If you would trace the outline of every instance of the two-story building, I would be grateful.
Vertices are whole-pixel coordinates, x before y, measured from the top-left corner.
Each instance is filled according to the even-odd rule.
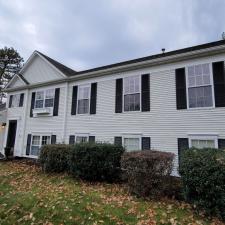
[[[78,72],[67,67],[39,52],[35,51],[27,61],[18,75],[13,78],[6,88],[8,93],[7,108],[7,122],[4,146],[12,148],[15,156],[28,157],[37,157],[41,146],[45,144],[56,143],[66,143],[71,144],[88,141],[117,143],[125,146],[127,151],[146,149],[153,149],[172,152],[179,156],[180,151],[188,147],[195,146],[200,148],[207,147],[225,147],[225,40],[196,46],[141,58]],[[177,167],[178,157],[176,157],[175,167]]]

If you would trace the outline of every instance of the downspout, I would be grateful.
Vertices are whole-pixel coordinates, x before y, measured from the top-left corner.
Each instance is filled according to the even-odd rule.
[[[25,140],[26,126],[27,119],[28,103],[28,99],[29,91],[30,90],[26,89],[25,96],[26,96],[24,100],[24,106],[22,106],[26,109],[25,110],[23,118],[23,127],[22,125],[23,129],[22,140],[22,144],[21,148],[22,146],[21,156],[24,156],[25,154],[26,144]]]
[[[66,82],[65,91],[64,107],[64,111],[63,124],[63,130],[62,139],[62,143],[65,143],[66,137],[67,118],[67,114],[68,100],[68,98],[69,84],[70,83]]]

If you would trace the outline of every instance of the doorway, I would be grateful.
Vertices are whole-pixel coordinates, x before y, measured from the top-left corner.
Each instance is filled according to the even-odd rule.
[[[17,126],[17,121],[15,120],[10,120],[9,123],[8,131],[7,142],[5,152],[5,154],[9,156],[13,156],[15,143],[16,134]]]

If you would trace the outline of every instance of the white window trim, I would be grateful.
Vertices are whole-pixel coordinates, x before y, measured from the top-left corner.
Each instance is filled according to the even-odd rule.
[[[134,113],[141,112],[142,106],[142,97],[141,93],[142,93],[141,80],[141,75],[133,75],[131,76],[127,76],[122,78],[123,80],[123,88],[122,99],[123,97],[122,102],[123,100],[122,109],[122,113]],[[124,110],[125,106],[124,95],[125,97],[125,84],[124,79],[129,78],[131,77],[138,77],[139,81],[139,91],[141,92],[130,93],[131,94],[140,94],[140,110],[130,111],[126,111]]]
[[[34,155],[31,154],[31,150],[32,146],[39,146],[39,150],[41,148],[42,144],[42,137],[45,136],[50,136],[50,144],[51,142],[51,134],[47,133],[49,134],[40,134],[34,133],[30,135],[32,136],[31,140],[30,148],[29,152],[29,156],[33,158],[38,158],[38,156]],[[40,138],[39,145],[32,145],[33,140],[33,136],[39,136]]]
[[[214,87],[213,73],[212,66],[212,62],[198,62],[200,63],[190,64],[185,66],[185,74],[186,88],[186,92],[187,108],[188,110],[192,110],[207,109],[213,109],[215,108],[215,104]],[[188,78],[188,67],[199,65],[203,65],[201,64],[209,64],[210,76],[210,85],[212,88],[212,99],[213,105],[209,107],[196,107],[190,108],[189,105],[189,88],[188,83],[189,85]],[[200,85],[197,87],[203,87],[208,85]]]
[[[124,144],[124,139],[127,138],[138,138],[139,140],[139,150],[141,150],[142,145],[141,141],[142,139],[142,135],[136,134],[125,134],[127,135],[122,135],[122,146],[125,147]]]
[[[77,137],[87,137],[87,142],[89,142],[89,136],[91,136],[87,133],[76,133],[75,136],[75,143],[77,143]]]
[[[36,110],[41,109],[50,108],[54,108],[54,104],[55,100],[54,102],[55,98],[55,89],[54,88],[50,88],[50,89],[39,90],[35,91],[35,99],[34,108],[35,110],[38,109]],[[46,99],[50,99],[51,98],[46,98],[46,92],[49,90],[53,90],[54,94],[53,99],[53,106],[49,107],[45,107],[45,103]],[[37,97],[37,92],[44,92],[43,99],[43,107],[41,108],[36,108],[36,100],[38,100]]]
[[[90,114],[90,110],[91,98],[91,84],[90,83],[88,84],[82,84],[78,85],[77,96],[77,102],[76,115],[86,115]],[[78,113],[78,101],[83,99],[79,99],[79,95],[80,87],[89,87],[89,103],[88,112],[86,113]]]
[[[210,134],[206,135],[208,134],[193,134],[189,135],[188,142],[189,140],[189,146],[192,147],[192,140],[213,140],[215,144],[215,148],[218,148],[218,135],[214,135]]]

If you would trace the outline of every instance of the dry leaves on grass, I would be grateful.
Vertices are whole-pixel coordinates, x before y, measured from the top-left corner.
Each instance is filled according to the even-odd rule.
[[[137,225],[148,225],[163,224],[167,224],[176,225],[180,224],[197,225],[205,224],[203,215],[196,219],[189,204],[166,199],[160,202],[152,201],[144,201],[136,198],[128,193],[126,189],[122,185],[114,184],[92,183],[72,180],[69,180],[67,175],[63,174],[55,174],[48,175],[41,172],[39,167],[34,165],[30,165],[20,162],[7,162],[6,167],[0,171],[1,180],[8,179],[10,182],[10,186],[14,187],[9,192],[9,194],[15,195],[19,193],[31,193],[36,199],[36,206],[42,208],[46,209],[46,213],[50,210],[54,211],[57,207],[61,207],[64,213],[68,213],[68,220],[76,222],[83,219],[79,217],[76,218],[70,215],[72,209],[68,206],[68,202],[73,205],[81,204],[86,201],[84,208],[85,212],[89,213],[91,219],[94,214],[100,217],[103,215],[118,225],[124,224],[124,220],[111,212],[110,211],[107,215],[103,208],[108,206],[116,210],[121,209],[124,214],[124,216],[137,218]],[[31,211],[18,220],[22,224],[25,220],[35,224],[38,220]],[[19,205],[15,205],[4,213],[16,213],[20,210]],[[177,209],[187,212],[184,218],[178,218],[175,213]],[[214,219],[211,223],[211,225],[223,225],[223,223]],[[105,224],[104,220],[98,219],[92,223],[95,224]],[[44,220],[42,224],[48,225],[52,225],[51,221]],[[31,191],[35,188],[42,191],[33,192]],[[5,194],[0,190],[0,197]],[[92,196],[88,202],[87,200],[87,196]],[[156,220],[157,216],[161,218],[157,222]],[[55,214],[53,213],[49,218],[51,219]],[[141,207],[145,209],[140,211]],[[96,201],[93,196],[96,196]]]

